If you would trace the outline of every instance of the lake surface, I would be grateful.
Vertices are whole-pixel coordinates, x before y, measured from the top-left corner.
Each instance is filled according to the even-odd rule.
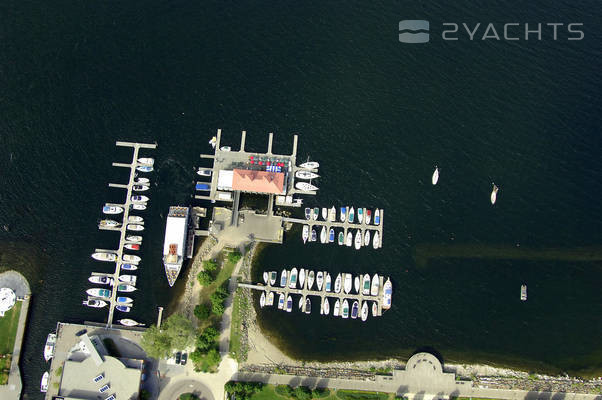
[[[183,284],[169,290],[160,260],[167,206],[191,203],[199,154],[210,151],[207,142],[218,127],[224,130],[223,142],[237,148],[241,129],[247,130],[247,148],[263,152],[267,145],[267,132],[275,131],[274,152],[291,152],[292,133],[300,133],[299,158],[310,156],[321,163],[318,196],[305,199],[306,205],[379,207],[386,210],[383,248],[377,251],[302,244],[299,231],[290,232],[284,245],[267,247],[258,258],[257,278],[263,269],[310,266],[331,271],[380,273],[391,277],[394,285],[393,308],[381,318],[362,322],[261,310],[261,325],[278,338],[289,354],[309,360],[406,357],[418,348],[433,347],[447,361],[484,361],[539,370],[579,372],[602,369],[600,267],[601,216],[600,111],[600,31],[593,10],[600,8],[596,1],[545,3],[480,5],[466,0],[449,5],[423,4],[305,3],[159,1],[52,3],[34,1],[4,3],[0,68],[0,226],[2,268],[12,267],[26,273],[34,293],[22,364],[25,398],[39,398],[39,379],[46,368],[42,356],[45,337],[60,322],[104,321],[107,313],[81,307],[89,273],[113,268],[90,259],[93,249],[116,246],[118,235],[96,230],[102,203],[123,200],[123,191],[106,187],[108,182],[126,182],[126,170],[110,167],[113,161],[129,161],[131,152],[113,147],[115,140],[158,142],[158,150],[144,153],[157,159],[143,245],[143,262],[131,317],[151,324],[156,319],[156,306],[166,305]],[[464,32],[458,41],[442,41],[442,22],[482,24],[477,39],[490,21],[503,28],[503,22],[583,22],[584,41],[567,41],[564,29],[555,42],[546,30],[541,41],[470,40]],[[431,21],[431,42],[419,45],[398,42],[398,21],[421,18]],[[499,255],[517,249],[547,249],[574,254],[557,260]],[[488,202],[492,181],[501,187],[495,207]],[[519,302],[520,284],[529,284],[529,301]],[[438,186],[429,181],[435,164],[442,170]],[[457,255],[449,258],[450,245]],[[584,253],[595,254],[582,262]]]

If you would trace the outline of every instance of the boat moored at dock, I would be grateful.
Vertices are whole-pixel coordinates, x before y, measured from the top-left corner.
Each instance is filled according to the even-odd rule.
[[[54,353],[57,336],[55,333],[51,333],[49,334],[48,334],[44,349],[44,353],[43,354],[45,361],[48,361],[53,357]]]
[[[298,271],[297,268],[293,268],[290,273],[290,280],[289,287],[292,288],[296,288],[297,282]]]
[[[85,300],[81,303],[85,306],[93,308],[101,308],[105,307],[108,303],[106,301],[97,299],[87,299],[89,300]]]
[[[370,295],[372,296],[376,296],[378,295],[379,287],[379,278],[377,274],[374,274],[372,279],[371,286]]]
[[[130,327],[142,325],[136,321],[131,319],[121,319],[117,321],[122,325]]]
[[[114,220],[103,219],[105,220],[101,220],[98,225],[100,229],[101,228],[108,228],[117,227],[121,225],[120,223]]]
[[[49,379],[49,373],[47,370],[43,375],[41,380],[40,387],[40,392],[45,393],[46,393],[48,389]]]
[[[166,221],[165,236],[163,250],[163,263],[168,284],[172,287],[178,277],[187,253],[186,251],[190,210],[189,207],[171,206]]]
[[[104,214],[119,214],[123,212],[125,210],[121,207],[117,206],[104,205],[102,210]]]
[[[111,296],[112,291],[108,289],[96,288],[92,288],[85,291],[90,296],[99,298],[104,299],[109,299]]]
[[[305,170],[297,170],[295,174],[295,178],[307,180],[315,179],[319,177],[319,175],[313,172]]]
[[[137,264],[141,261],[141,257],[136,255],[124,254],[122,256],[122,260],[127,263],[136,264]]]
[[[315,161],[307,161],[307,162],[300,164],[299,167],[305,169],[310,169],[310,170],[319,168],[319,163]]]
[[[100,275],[93,275],[88,278],[89,282],[102,285],[113,285],[113,279],[108,276]]]
[[[306,182],[298,182],[295,184],[295,188],[301,191],[307,192],[316,191],[318,190],[318,187]]]

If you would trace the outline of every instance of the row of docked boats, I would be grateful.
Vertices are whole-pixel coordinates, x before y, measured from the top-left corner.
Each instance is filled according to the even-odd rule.
[[[497,194],[499,190],[499,187],[494,183],[492,183],[493,187],[490,196],[490,201],[492,205],[496,203],[497,198]],[[436,185],[437,184],[439,180],[440,174],[439,168],[435,165],[435,169],[432,175],[432,185]]]
[[[295,173],[295,178],[305,180],[309,180],[310,182],[296,182],[295,188],[301,191],[310,192],[317,191],[319,188],[311,183],[312,178],[313,179],[320,177],[316,172],[319,167],[319,163],[314,161],[308,161],[301,164],[298,169]]]
[[[354,223],[357,219],[357,223],[361,224],[365,223],[367,225],[373,224],[378,226],[381,222],[381,212],[378,208],[372,214],[372,210],[364,208],[357,208],[357,212],[354,207],[343,206],[345,207],[340,207],[339,214],[339,219],[341,223],[347,221],[350,223]],[[324,221],[337,222],[337,209],[333,206],[329,209],[324,206],[321,210],[317,207],[313,208],[305,208],[305,218],[308,220],[319,220],[321,214],[321,216]]]
[[[339,232],[337,241],[338,245],[345,245],[349,247],[354,246],[358,250],[363,246],[369,246],[372,238],[372,245],[374,249],[378,249],[381,246],[380,235],[378,231],[374,231],[373,235],[371,234],[371,230],[365,229],[367,230],[356,229],[355,238],[351,230],[347,230],[347,235],[342,231]],[[322,226],[319,237],[322,244],[332,243],[335,242],[336,233],[334,228],[327,228],[326,226]],[[302,232],[302,239],[304,243],[311,242],[316,242],[318,239],[318,234],[315,228],[310,229],[310,225],[304,225]]]

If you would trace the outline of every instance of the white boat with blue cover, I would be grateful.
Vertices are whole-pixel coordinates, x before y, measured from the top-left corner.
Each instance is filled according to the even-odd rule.
[[[341,207],[340,210],[340,218],[341,222],[345,222],[346,219],[347,207]]]
[[[125,210],[121,207],[117,206],[112,206],[107,205],[103,206],[103,213],[106,214],[119,214],[123,212]]]

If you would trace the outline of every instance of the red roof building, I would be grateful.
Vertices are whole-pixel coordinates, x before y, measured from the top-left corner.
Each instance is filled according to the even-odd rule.
[[[234,169],[233,171],[232,190],[247,192],[274,194],[283,194],[284,190],[284,173],[252,170]]]

